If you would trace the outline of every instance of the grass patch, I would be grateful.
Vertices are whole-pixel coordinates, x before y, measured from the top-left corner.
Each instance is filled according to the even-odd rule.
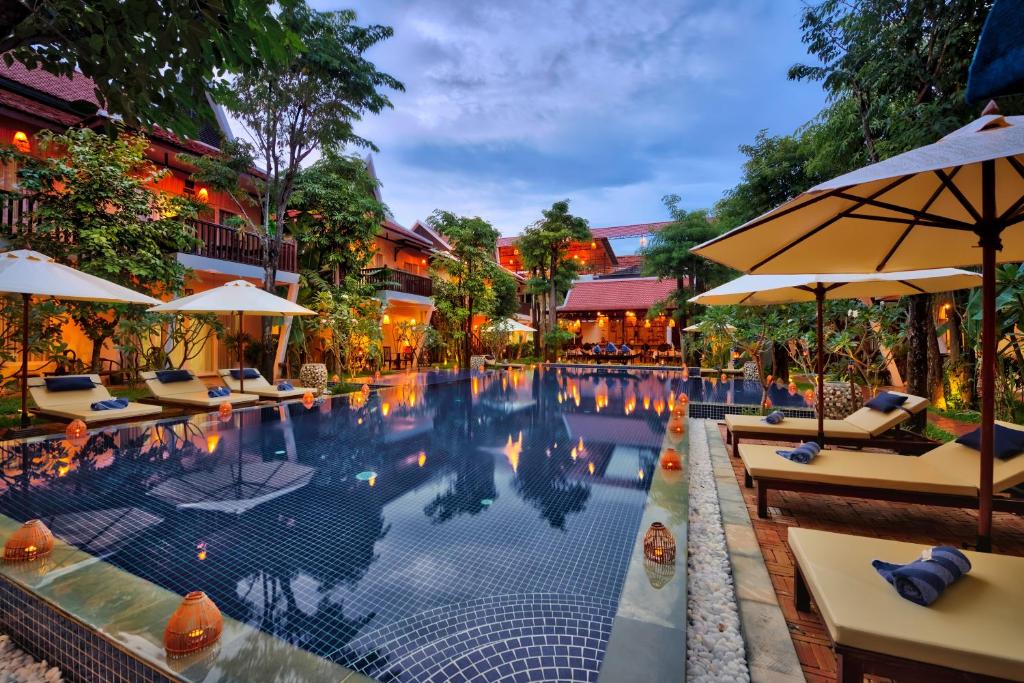
[[[955,439],[955,435],[928,422],[925,432],[925,436],[930,439],[943,443],[951,441]]]
[[[361,390],[362,385],[351,382],[343,381],[341,382],[329,384],[326,391],[331,395],[338,395],[356,392]]]
[[[981,419],[980,412],[971,410],[955,409],[942,409],[932,406],[928,408],[928,412],[961,422],[975,424],[980,423]]]

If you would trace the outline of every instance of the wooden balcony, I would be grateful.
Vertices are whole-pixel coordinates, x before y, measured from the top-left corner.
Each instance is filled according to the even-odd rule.
[[[432,296],[432,281],[428,278],[396,269],[384,268],[372,268],[362,270],[362,282],[373,285],[378,291],[396,291],[426,297]]]

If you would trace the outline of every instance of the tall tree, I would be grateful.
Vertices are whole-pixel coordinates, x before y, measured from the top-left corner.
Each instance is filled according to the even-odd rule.
[[[94,81],[97,104],[85,101],[78,102],[83,115],[95,114],[99,108],[120,115],[127,124],[135,126],[157,124],[187,135],[196,131],[195,113],[207,107],[206,90],[217,75],[284,60],[287,54],[300,47],[298,40],[281,26],[272,12],[270,0],[88,0],[8,0],[0,4],[0,52],[8,66],[18,60],[30,69],[41,68],[58,76],[71,77],[77,68]]]
[[[561,200],[553,203],[551,208],[542,211],[542,218],[527,229],[518,244],[525,266],[536,274],[531,285],[535,291],[543,288],[547,294],[547,320],[542,330],[549,335],[557,329],[557,306],[560,292],[566,291],[577,271],[575,263],[567,257],[568,249],[573,242],[583,242],[592,239],[588,221],[569,212],[569,200]]]
[[[493,314],[495,297],[491,282],[504,275],[494,259],[499,232],[489,223],[478,217],[463,217],[444,210],[436,210],[428,219],[429,225],[447,239],[452,246],[451,256],[442,253],[434,257],[431,264],[431,273],[434,284],[435,302],[442,326],[449,332],[452,342],[461,346],[462,363],[468,368],[472,351],[473,319],[476,314],[488,316]]]

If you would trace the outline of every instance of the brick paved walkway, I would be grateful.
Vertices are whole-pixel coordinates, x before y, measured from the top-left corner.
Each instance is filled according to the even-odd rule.
[[[797,613],[793,604],[794,577],[793,558],[786,543],[788,526],[796,526],[928,544],[942,543],[962,547],[975,541],[976,514],[967,510],[919,506],[888,502],[774,491],[769,496],[771,519],[761,520],[757,518],[755,490],[743,488],[743,471],[741,461],[735,458],[732,463],[770,575],[806,678],[811,683],[836,682],[836,662],[823,624],[816,614]],[[994,552],[1024,556],[1024,518],[1002,513],[994,513]],[[726,431],[721,427],[723,442]]]

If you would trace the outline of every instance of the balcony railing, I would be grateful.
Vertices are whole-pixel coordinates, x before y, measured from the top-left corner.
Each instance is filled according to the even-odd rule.
[[[374,286],[378,291],[385,290],[395,291],[427,297],[432,296],[432,281],[428,278],[399,270],[387,268],[374,268],[362,270],[363,282]]]
[[[201,244],[190,252],[200,256],[258,266],[262,266],[262,245],[259,236],[234,228],[197,219],[187,221],[196,228],[196,234]],[[278,271],[297,272],[297,261],[296,244],[289,242],[282,242],[279,258]]]

